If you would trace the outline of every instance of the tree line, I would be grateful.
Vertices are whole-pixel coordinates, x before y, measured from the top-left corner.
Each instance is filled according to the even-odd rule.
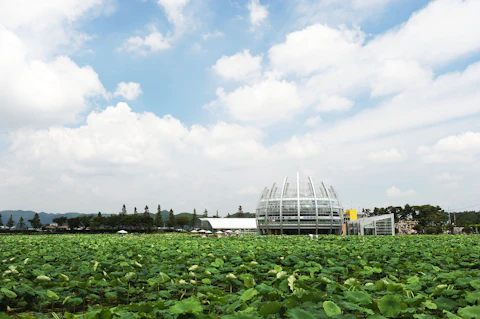
[[[117,214],[113,214],[105,216],[100,212],[96,215],[82,215],[75,217],[68,218],[63,216],[52,219],[59,226],[67,226],[71,229],[109,230],[115,230],[124,229],[134,231],[144,231],[149,232],[158,228],[194,228],[200,226],[200,217],[205,218],[209,217],[207,209],[199,216],[194,208],[192,216],[183,214],[175,215],[172,208],[168,213],[168,218],[164,219],[160,205],[157,205],[157,213],[151,213],[149,207],[145,206],[144,211],[139,213],[135,206],[133,214],[128,214],[126,206],[123,205],[122,210]],[[28,221],[30,224],[31,228],[38,229],[43,228],[38,213],[35,213],[34,217]],[[228,214],[227,218],[232,217],[247,218],[252,217],[253,214],[243,212],[242,206],[239,206],[238,212],[232,215]],[[15,228],[21,230],[28,228],[22,216],[21,216]],[[10,230],[15,224],[12,214],[5,226]],[[218,210],[212,218],[220,218]],[[0,226],[4,226],[1,213],[0,215]]]

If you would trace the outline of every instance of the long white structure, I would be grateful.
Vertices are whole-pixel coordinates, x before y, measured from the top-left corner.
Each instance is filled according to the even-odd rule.
[[[336,234],[341,234],[343,217],[343,210],[338,195],[331,185],[329,188],[322,182],[316,186],[310,176],[306,182],[301,182],[298,172],[296,180],[292,184],[286,176],[280,188],[275,182],[271,189],[265,188],[261,195],[256,211],[256,218],[258,225],[259,232],[262,234]]]
[[[214,232],[217,231],[223,231],[227,230],[238,231],[239,233],[250,234],[258,234],[257,224],[255,218],[200,218],[202,228],[210,230]]]

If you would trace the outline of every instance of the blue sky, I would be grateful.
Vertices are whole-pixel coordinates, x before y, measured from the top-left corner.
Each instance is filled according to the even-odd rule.
[[[41,2],[20,0],[15,8],[0,2],[0,69],[0,117],[0,209],[28,209],[51,212],[117,212],[125,202],[127,208],[160,205],[166,209],[173,208],[176,212],[208,209],[226,215],[240,205],[253,212],[262,188],[289,176],[293,179],[298,167],[302,177],[311,176],[334,186],[347,206],[355,208],[411,204],[433,204],[452,209],[472,206],[479,209],[480,99],[480,71],[479,2],[474,0],[323,0],[277,1],[255,0],[236,1],[190,0],[50,0]]]

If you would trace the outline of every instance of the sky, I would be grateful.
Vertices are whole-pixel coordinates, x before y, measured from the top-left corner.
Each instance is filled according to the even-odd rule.
[[[476,0],[172,0],[0,0],[0,210],[15,209],[51,212],[118,213],[124,203],[131,214],[134,207],[173,209],[175,213],[208,210],[211,215],[218,211],[221,216],[236,212],[239,205],[253,213],[263,188],[281,183],[286,175],[293,182],[298,171],[303,181],[310,175],[316,185],[322,181],[335,188],[345,208],[361,209],[394,205],[439,205],[448,210],[480,209],[480,1]]]

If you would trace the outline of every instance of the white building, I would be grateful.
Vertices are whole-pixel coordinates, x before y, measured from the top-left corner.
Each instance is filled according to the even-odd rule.
[[[386,214],[377,216],[362,218],[355,220],[347,222],[347,234],[350,235],[395,235],[395,231],[394,214]]]
[[[256,220],[255,218],[200,218],[201,224],[201,228],[212,231],[212,232],[221,231],[231,230],[239,233],[246,234],[258,234],[258,230]]]

